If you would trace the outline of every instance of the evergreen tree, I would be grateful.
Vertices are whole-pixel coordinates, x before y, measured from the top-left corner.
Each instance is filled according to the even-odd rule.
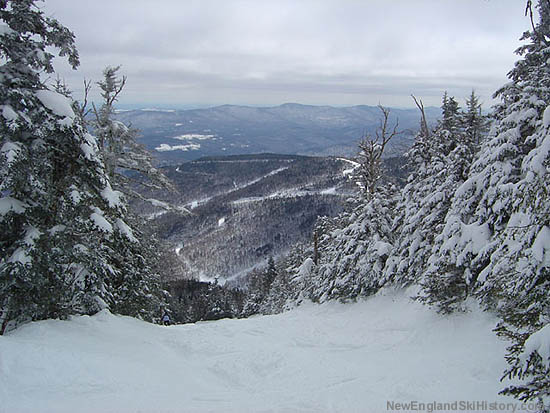
[[[353,212],[343,214],[330,225],[321,220],[325,227],[334,227],[328,233],[320,227],[315,229],[318,234],[318,262],[309,292],[313,300],[322,302],[331,299],[345,300],[373,294],[384,284],[384,268],[391,252],[394,238],[391,228],[395,210],[396,190],[392,185],[382,183],[381,159],[387,143],[397,134],[398,122],[391,130],[389,124],[389,110],[379,105],[383,115],[380,126],[374,138],[363,139],[359,145],[360,153],[358,157],[359,164],[357,177],[363,192],[364,199],[360,200]]]
[[[99,109],[94,106],[95,119],[91,125],[98,140],[99,147],[105,163],[107,172],[114,188],[133,198],[142,198],[140,194],[132,189],[132,184],[140,184],[153,189],[163,189],[175,192],[175,188],[162,172],[153,166],[153,157],[147,149],[136,141],[138,130],[128,127],[123,123],[114,119],[115,113],[115,105],[126,83],[126,77],[117,77],[121,66],[107,67],[103,73],[104,79],[98,83],[103,101]],[[130,177],[137,174],[137,179],[130,179]]]
[[[396,192],[394,187],[379,187],[376,194],[368,201],[360,204],[353,212],[343,214],[337,218],[336,229],[320,237],[319,245],[320,255],[319,263],[312,278],[312,284],[309,288],[311,298],[315,301],[322,302],[333,299],[346,300],[373,294],[384,284],[384,269],[393,247],[394,236],[391,230],[396,199]]]
[[[474,137],[482,137],[484,118],[478,113],[470,126],[464,121],[473,107],[479,113],[479,105],[473,91],[467,103],[469,112],[460,113],[456,101],[445,94],[442,107],[443,117],[434,136],[439,143],[436,150],[438,161],[431,165],[431,173],[427,175],[424,184],[427,188],[421,184],[431,200],[435,200],[437,205],[426,205],[425,209],[433,219],[426,220],[421,215],[416,224],[422,228],[428,248],[423,251],[421,262],[424,276],[420,281],[425,291],[421,298],[428,303],[437,305],[440,311],[447,312],[457,308],[467,294],[468,284],[464,276],[464,268],[443,258],[439,253],[439,249],[447,242],[445,226],[448,221],[448,216],[456,197],[456,190],[461,187],[468,177],[473,159],[476,153],[477,144]],[[419,204],[425,205],[425,200]]]
[[[135,302],[136,296],[151,298],[156,286],[156,279],[140,279],[142,289],[129,292],[126,280],[144,274],[127,263],[139,261],[139,254],[135,249],[138,236],[124,220],[126,209],[120,193],[112,188],[102,160],[96,139],[87,132],[84,123],[71,99],[46,87],[42,82],[42,75],[53,73],[51,50],[57,49],[60,56],[65,56],[73,67],[78,66],[78,54],[74,45],[74,35],[54,19],[45,17],[33,0],[2,1],[0,7],[0,114],[3,118],[0,129],[0,334],[24,321],[55,317],[65,317],[69,314],[92,314],[104,308],[118,309]],[[124,312],[134,315],[142,313],[155,300],[147,300],[147,305],[143,303]]]
[[[275,265],[275,261],[271,255],[268,259],[267,266],[264,277],[264,288],[268,293],[271,288],[274,281],[277,276],[277,270]]]
[[[256,269],[247,274],[246,280],[247,290],[247,300],[244,307],[244,312],[245,316],[261,313],[262,314],[268,314],[277,313],[282,311],[282,307],[279,302],[287,291],[283,291],[284,285],[280,281],[276,281],[280,278],[279,270],[276,265],[275,260],[270,256],[264,268],[260,269]]]
[[[477,147],[480,145],[482,140],[488,131],[489,123],[486,116],[483,115],[481,109],[481,105],[478,98],[473,90],[472,91],[470,96],[466,101],[466,112],[463,113],[462,120],[462,126],[464,130],[464,135],[467,140]]]
[[[449,97],[447,92],[445,92],[443,97],[442,110],[442,119],[439,123],[440,129],[446,131],[451,135],[454,135],[460,132],[461,122],[459,115],[460,108],[458,103],[453,96]]]
[[[408,170],[412,171],[404,188],[397,209],[397,214],[393,229],[397,236],[396,246],[385,270],[387,280],[401,286],[424,282],[424,276],[428,268],[428,260],[432,252],[435,237],[441,232],[445,216],[449,208],[454,191],[463,182],[473,155],[473,151],[460,127],[461,115],[456,100],[445,92],[442,102],[442,119],[434,132],[423,128],[416,138],[413,146],[407,154]]]
[[[277,262],[278,275],[272,286],[270,299],[273,303],[273,307],[279,312],[283,311],[306,300],[310,299],[310,290],[315,265],[312,258],[314,252],[309,244],[299,244],[293,246],[289,253]]]
[[[493,116],[495,120],[488,137],[483,141],[466,180],[456,191],[441,233],[437,238],[430,264],[434,270],[427,290],[428,300],[450,309],[455,308],[466,296],[475,295],[489,308],[497,310],[503,318],[496,331],[512,341],[507,357],[510,367],[504,376],[520,380],[503,391],[524,401],[535,400],[547,403],[550,392],[548,359],[550,308],[549,290],[550,284],[548,246],[550,241],[549,200],[548,196],[550,156],[550,108],[550,70],[548,62],[550,58],[550,1],[538,0],[540,21],[521,37],[527,43],[516,51],[522,57],[508,74],[510,81],[494,95],[502,100],[495,108]],[[526,9],[531,12],[531,1]]]
[[[480,276],[483,281],[479,295],[490,304],[496,305],[503,319],[497,329],[498,333],[512,340],[507,357],[510,367],[505,373],[507,377],[520,379],[519,383],[507,387],[503,392],[525,401],[537,400],[545,407],[546,411],[550,411],[550,356],[548,352],[550,341],[550,202],[549,196],[550,172],[550,48],[550,1],[540,0],[537,5],[540,20],[531,31],[524,34],[522,39],[528,42],[516,51],[522,57],[509,74],[512,83],[505,86],[496,93],[503,100],[496,113],[499,136],[516,145],[517,169],[509,185],[499,194],[509,209],[506,221],[501,218],[502,229],[498,234],[497,242],[489,263]]]

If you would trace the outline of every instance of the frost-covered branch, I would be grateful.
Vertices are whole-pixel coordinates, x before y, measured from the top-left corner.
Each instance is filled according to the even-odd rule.
[[[145,147],[136,141],[138,131],[114,119],[115,111],[114,106],[123,90],[126,83],[126,77],[119,78],[117,74],[121,66],[106,68],[103,73],[104,79],[97,83],[102,91],[103,103],[99,109],[93,104],[93,110],[95,117],[92,125],[97,136],[100,150],[105,163],[107,171],[114,185],[128,197],[142,199],[131,187],[127,172],[135,172],[142,178],[135,180],[131,180],[131,184],[135,182],[143,186],[175,192],[175,187],[162,172],[153,166],[152,156]],[[179,208],[175,207],[170,209],[179,211]]]

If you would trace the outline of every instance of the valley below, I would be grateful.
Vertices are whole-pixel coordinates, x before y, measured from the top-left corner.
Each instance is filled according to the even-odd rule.
[[[334,216],[342,212],[357,194],[358,188],[351,177],[356,164],[351,160],[333,157],[309,157],[293,155],[260,154],[223,157],[207,157],[177,165],[165,167],[163,171],[178,189],[178,193],[152,192],[146,195],[182,206],[188,211],[182,214],[171,212],[145,204],[139,206],[140,213],[148,217],[150,224],[156,226],[158,235],[172,244],[181,263],[180,272],[173,275],[175,279],[182,278],[224,282],[257,265],[265,263],[269,257],[276,257],[286,252],[289,247],[299,242],[312,242],[312,231],[318,216]]]

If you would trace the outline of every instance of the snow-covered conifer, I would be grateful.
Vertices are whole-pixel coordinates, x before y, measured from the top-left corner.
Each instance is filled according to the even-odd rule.
[[[456,191],[441,234],[437,237],[433,255],[430,259],[432,271],[431,283],[426,284],[429,299],[443,307],[452,308],[469,295],[477,296],[489,307],[498,311],[504,319],[496,331],[512,340],[507,359],[511,365],[505,376],[520,379],[520,383],[508,387],[504,392],[524,400],[542,400],[550,394],[548,379],[548,335],[542,334],[550,320],[550,301],[548,292],[550,288],[550,223],[548,213],[550,206],[548,195],[550,156],[550,77],[550,1],[538,0],[540,21],[521,37],[526,43],[516,51],[522,57],[508,74],[510,81],[494,95],[502,100],[496,107],[493,114],[495,120],[488,137],[484,140],[471,168],[467,179]],[[531,12],[531,1],[526,9]],[[533,345],[536,340],[541,346]]]
[[[116,308],[135,298],[123,293],[120,281],[135,273],[135,269],[126,267],[121,259],[128,261],[127,252],[113,248],[121,238],[130,249],[139,237],[125,221],[126,208],[121,193],[112,188],[104,167],[96,139],[87,132],[83,120],[75,111],[76,106],[70,98],[48,88],[42,81],[42,74],[52,73],[53,50],[57,49],[59,55],[66,56],[73,68],[79,64],[72,33],[55,20],[44,16],[33,0],[0,1],[0,117],[0,237],[0,333],[27,320],[66,316],[75,313],[94,313],[103,308]],[[135,291],[134,294],[153,293],[155,283],[151,281],[149,291]]]
[[[544,134],[536,133],[543,125],[543,114],[549,102],[548,85],[549,79],[546,66],[547,41],[543,33],[549,29],[542,12],[543,19],[539,28],[523,36],[531,42],[517,50],[523,57],[509,74],[511,81],[495,94],[503,101],[497,106],[494,115],[496,121],[473,164],[467,180],[457,190],[432,260],[434,272],[440,274],[439,292],[444,296],[451,297],[441,287],[445,279],[453,278],[465,287],[464,293],[477,292],[487,300],[493,300],[503,288],[502,277],[508,280],[520,268],[513,268],[524,263],[518,258],[528,250],[540,228],[531,226],[532,215],[527,214],[525,200],[527,188],[545,181],[541,176],[547,173],[545,161]],[[528,280],[534,273],[522,271],[521,278]],[[519,236],[518,227],[526,227],[525,234]],[[541,2],[540,8],[543,12],[548,6],[546,2]],[[511,245],[511,239],[517,240]],[[537,171],[532,170],[534,164]]]
[[[512,177],[495,194],[498,202],[507,205],[508,215],[501,214],[494,250],[486,267],[480,274],[479,295],[489,303],[496,306],[504,319],[496,331],[512,341],[507,358],[510,366],[506,373],[507,377],[521,379],[505,389],[504,393],[526,401],[537,400],[545,406],[546,411],[550,411],[550,327],[550,199],[549,194],[550,178],[550,53],[550,2],[541,0],[538,4],[540,22],[522,37],[528,42],[517,51],[522,57],[509,74],[512,82],[497,92],[503,102],[497,109],[498,133],[512,145],[508,146],[516,155]]]
[[[397,236],[395,248],[385,270],[387,281],[403,286],[423,282],[435,237],[442,230],[444,219],[449,207],[455,190],[463,182],[473,155],[473,151],[461,129],[461,114],[456,100],[445,92],[442,105],[442,119],[433,133],[424,127],[417,136],[414,144],[407,154],[408,168],[411,172],[406,185],[402,191],[393,228]]]
[[[331,299],[345,300],[372,294],[384,284],[384,268],[393,248],[394,236],[391,228],[395,210],[397,188],[381,182],[381,161],[384,149],[389,140],[397,134],[398,123],[390,129],[389,120],[389,110],[380,106],[383,117],[375,138],[363,139],[359,145],[360,153],[358,157],[359,164],[357,177],[363,192],[363,199],[359,200],[358,205],[351,213],[345,213],[338,217],[329,225],[325,220],[321,221],[324,228],[317,228],[318,236],[318,262],[314,270],[315,277],[311,277],[311,284],[308,288],[310,295],[313,300],[322,302]]]
[[[104,79],[98,83],[103,101],[99,109],[94,106],[95,119],[92,124],[106,168],[114,188],[121,191],[131,197],[141,198],[138,192],[132,189],[129,178],[129,174],[138,174],[140,179],[131,181],[152,188],[162,188],[174,191],[174,187],[171,183],[158,169],[153,166],[153,157],[147,149],[136,141],[138,130],[134,129],[115,119],[115,105],[126,83],[126,77],[119,78],[118,73],[120,66],[115,67],[107,67],[103,73]]]
[[[394,187],[378,189],[376,194],[369,200],[358,206],[353,212],[344,214],[337,218],[338,223],[335,229],[321,236],[319,244],[320,254],[319,263],[315,270],[315,276],[311,279],[312,284],[309,288],[312,300],[321,302],[332,299],[346,300],[369,295],[375,293],[384,283],[383,271],[391,251],[394,238],[391,230],[396,199],[396,192]]]
[[[472,90],[471,94],[466,101],[466,110],[462,116],[462,125],[464,132],[465,138],[477,147],[480,145],[482,140],[488,132],[489,122],[486,115],[485,117],[482,112],[478,97],[475,94],[474,90]]]

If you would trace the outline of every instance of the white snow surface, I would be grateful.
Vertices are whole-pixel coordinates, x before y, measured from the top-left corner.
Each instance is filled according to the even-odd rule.
[[[3,117],[9,122],[14,121],[18,118],[17,114],[10,105],[0,105],[1,112]]]
[[[169,209],[169,204],[163,201],[158,200],[153,198],[149,198],[149,199],[145,200],[150,203],[152,206],[159,207],[167,209]]]
[[[7,196],[0,198],[0,216],[3,216],[11,212],[18,214],[24,213],[26,206],[24,203],[12,197]]]
[[[72,103],[70,99],[56,92],[49,90],[38,90],[35,94],[45,107],[49,109],[55,114],[62,117],[73,119],[75,116],[71,103]]]
[[[35,227],[31,226],[27,226],[25,235],[24,239],[24,242],[27,246],[32,247],[35,245],[35,241],[41,236],[41,232]]]
[[[107,220],[104,216],[102,211],[98,208],[94,208],[94,212],[90,215],[90,218],[98,229],[101,231],[108,233],[112,233],[113,232],[113,228],[112,226]]]
[[[532,245],[533,255],[538,261],[543,263],[544,266],[550,267],[550,229],[548,226],[544,226],[537,235],[535,240]]]
[[[0,148],[0,152],[4,157],[5,155],[6,162],[8,165],[15,161],[18,155],[21,151],[21,146],[19,143],[15,143],[8,141],[3,144],[1,150]]]
[[[299,268],[297,273],[293,280],[296,280],[301,279],[307,277],[311,274],[312,269],[315,265],[313,259],[311,258],[307,258],[302,264]]]
[[[543,114],[543,124],[545,128],[548,128],[550,125],[550,106],[546,108]]]
[[[70,197],[72,201],[75,205],[79,203],[82,199],[82,197],[80,193],[77,189],[73,189],[70,194]]]
[[[468,225],[464,224],[462,225],[461,240],[462,244],[470,243],[470,248],[472,253],[477,254],[487,244],[490,239],[491,233],[489,228],[487,224],[480,225],[475,223]]]
[[[100,193],[103,199],[108,203],[110,208],[119,208],[123,207],[122,198],[122,193],[119,191],[113,190],[110,184],[107,184]]]
[[[133,234],[133,232],[129,226],[121,219],[117,218],[116,222],[115,220],[115,225],[118,230],[127,238],[132,242],[138,242],[138,241]]]
[[[185,134],[173,137],[172,139],[185,141],[198,140],[206,140],[211,139],[215,137],[215,135],[209,134],[208,135],[196,134],[192,133],[194,134]],[[178,125],[177,123],[176,126]]]
[[[164,143],[156,147],[155,148],[156,151],[161,152],[174,151],[179,150],[183,151],[196,150],[200,149],[201,145],[192,143],[187,144],[183,145],[176,145],[172,146]]]
[[[387,402],[478,400],[511,402],[496,393],[505,385],[498,380],[505,367],[505,345],[492,331],[497,319],[479,310],[444,317],[399,293],[387,292],[355,304],[326,303],[321,305],[307,304],[284,314],[164,327],[109,313],[104,311],[94,316],[79,316],[67,321],[52,320],[31,323],[0,337],[0,411],[13,413],[34,412],[119,412],[381,412],[387,410]]]
[[[0,26],[0,35],[4,35],[17,34],[14,30],[10,28],[7,24],[1,23]]]
[[[28,256],[27,251],[23,248],[19,247],[21,248],[17,248],[7,261],[9,263],[18,263],[24,265],[30,264],[32,261],[30,257]]]
[[[534,333],[526,340],[524,350],[520,356],[520,360],[524,363],[529,359],[532,353],[536,351],[541,357],[543,365],[548,368],[550,365],[550,324],[548,324],[538,331]]]
[[[88,133],[87,132],[84,136],[84,138],[85,142],[80,145],[81,149],[83,152],[86,159],[93,161],[97,160],[97,156],[98,150],[96,138]]]

